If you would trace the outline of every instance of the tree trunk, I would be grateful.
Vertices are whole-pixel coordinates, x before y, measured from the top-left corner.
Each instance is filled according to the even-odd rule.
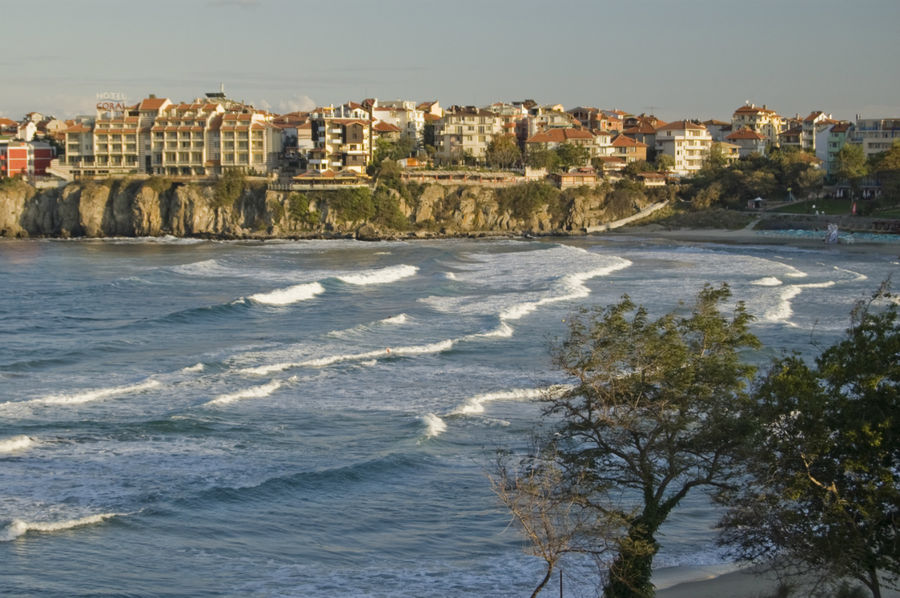
[[[532,593],[531,598],[536,598],[541,591],[544,587],[549,581],[551,577],[554,568],[552,563],[548,563],[546,574],[542,581],[538,585]]]
[[[604,589],[604,598],[652,598],[655,594],[654,587],[651,582],[652,566],[653,559],[659,547],[652,533],[641,525],[636,525],[631,528],[627,537],[621,541],[618,554],[610,568],[608,581]]]

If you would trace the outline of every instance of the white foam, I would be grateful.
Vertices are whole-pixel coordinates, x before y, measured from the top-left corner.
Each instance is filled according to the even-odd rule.
[[[782,281],[775,277],[769,276],[752,281],[750,284],[758,286],[772,287],[781,285]]]
[[[18,519],[14,519],[3,531],[0,531],[0,542],[6,542],[11,541],[21,536],[30,531],[45,532],[52,532],[66,530],[78,527],[95,524],[120,515],[117,513],[103,513],[65,521],[55,522],[29,522]]]
[[[139,393],[160,386],[160,382],[156,380],[148,380],[137,384],[125,386],[113,387],[90,390],[74,394],[68,394],[52,395],[38,399],[27,401],[24,403],[52,405],[73,405],[86,403],[101,400],[108,398]]]
[[[392,347],[360,353],[331,355],[318,358],[295,362],[286,362],[266,365],[240,370],[241,373],[256,375],[265,375],[297,367],[325,367],[337,363],[353,361],[366,362],[383,358],[402,355],[416,355],[442,352],[451,349],[456,342],[451,339],[425,345]]]
[[[445,272],[444,277],[448,280],[457,280],[455,273],[451,272]]]
[[[311,299],[324,292],[324,288],[319,282],[315,282],[291,286],[284,289],[280,289],[265,293],[252,294],[248,299],[255,302],[269,305],[280,306],[284,306]]]
[[[186,367],[182,369],[182,373],[193,373],[200,372],[204,371],[205,367],[204,363],[198,363],[194,365]]]
[[[33,439],[25,435],[19,435],[0,440],[0,454],[16,452],[25,450],[34,444]]]
[[[426,437],[431,438],[439,436],[446,431],[447,427],[446,423],[438,416],[432,413],[429,413],[421,418],[426,426]]]
[[[568,390],[572,386],[564,385],[555,385],[555,386],[540,388],[524,388],[493,392],[476,395],[467,399],[464,403],[452,411],[450,415],[475,415],[484,413],[485,409],[484,404],[493,401],[516,401],[531,400]]]
[[[407,315],[402,313],[392,317],[386,318],[380,321],[381,324],[385,324],[396,325],[403,324],[407,322]]]
[[[868,280],[868,276],[861,273],[842,268],[834,266],[835,271],[844,272],[852,275],[855,277],[853,282],[863,282]]]
[[[243,399],[256,398],[262,398],[270,395],[282,386],[282,382],[274,380],[266,384],[228,394],[223,394],[204,404],[204,406],[209,406],[226,405]]]
[[[820,283],[813,283],[798,285],[791,285],[787,286],[782,289],[779,304],[764,313],[762,320],[772,323],[782,322],[790,324],[789,319],[793,314],[791,301],[806,289],[827,288],[835,285],[835,281],[827,281]]]
[[[398,265],[375,270],[354,274],[350,274],[336,277],[337,279],[348,284],[355,285],[367,285],[391,283],[414,275],[418,272],[418,268],[411,265]]]

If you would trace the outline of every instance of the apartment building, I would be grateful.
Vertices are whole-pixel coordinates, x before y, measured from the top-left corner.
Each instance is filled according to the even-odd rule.
[[[751,103],[740,107],[734,111],[732,118],[732,129],[736,131],[746,127],[764,136],[770,144],[779,144],[779,134],[785,130],[786,119],[764,105],[759,107]]]
[[[308,153],[308,170],[320,172],[349,170],[363,175],[372,160],[373,140],[372,120],[368,109],[360,104],[350,102],[337,107],[333,106],[318,108],[310,116],[312,131],[313,148]]]
[[[552,128],[537,133],[526,140],[526,150],[530,151],[555,149],[564,144],[569,144],[583,147],[587,149],[590,157],[602,156],[600,147],[596,143],[596,139],[594,134],[587,130],[579,128]]]
[[[895,142],[900,141],[900,118],[876,118],[862,119],[857,116],[856,122],[851,130],[849,142],[861,145],[867,158],[875,154],[889,150]]]
[[[171,176],[208,176],[220,174],[223,169],[234,168],[249,173],[264,173],[274,168],[281,149],[282,137],[280,129],[271,123],[272,115],[226,98],[223,93],[213,93],[189,103],[174,104],[167,98],[149,97],[121,112],[98,111],[96,118],[82,118],[72,123],[65,131],[66,165],[74,176],[105,176],[144,173]]]
[[[831,127],[828,132],[828,139],[824,147],[824,157],[817,152],[817,157],[824,160],[824,166],[828,175],[834,175],[837,169],[837,155],[850,138],[853,127],[850,123],[839,123]]]
[[[636,140],[624,134],[619,134],[612,141],[611,146],[612,150],[611,155],[625,160],[626,164],[647,159],[647,144]]]
[[[656,140],[656,153],[670,156],[674,162],[672,170],[675,174],[690,175],[700,170],[709,154],[712,143],[712,138],[708,130],[702,125],[686,120],[669,123],[657,129]]]
[[[450,162],[462,160],[466,157],[471,157],[477,160],[483,160],[488,146],[494,136],[503,133],[502,120],[491,111],[470,106],[452,106],[445,111],[442,118],[435,122],[435,136],[436,158],[442,161]]]
[[[389,101],[383,101],[374,100],[372,111],[373,120],[393,125],[399,129],[401,138],[411,139],[416,150],[424,146],[425,110],[419,108],[416,102],[403,100]]]

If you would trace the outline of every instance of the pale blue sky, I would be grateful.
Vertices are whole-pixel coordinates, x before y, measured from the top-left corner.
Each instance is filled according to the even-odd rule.
[[[629,0],[407,1],[385,0],[318,2],[299,0],[50,0],[36,4],[12,0],[0,0],[3,50],[0,54],[0,115],[18,119],[31,109],[63,117],[92,111],[98,91],[124,92],[132,102],[153,93],[178,101],[189,100],[224,84],[228,95],[277,112],[362,98],[440,100],[441,104],[476,104],[532,98],[539,102],[617,108],[633,112],[653,111],[664,120],[700,117],[726,120],[746,100],[769,106],[785,116],[821,109],[839,118],[900,115],[900,0]]]

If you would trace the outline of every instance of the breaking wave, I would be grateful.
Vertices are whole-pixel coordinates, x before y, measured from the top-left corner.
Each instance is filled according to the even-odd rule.
[[[549,394],[559,393],[571,389],[570,385],[555,385],[550,387],[538,388],[524,388],[493,392],[476,395],[469,398],[462,404],[452,411],[450,415],[472,415],[484,413],[485,409],[484,404],[493,401],[514,401],[531,400],[547,396]]]
[[[296,285],[282,289],[275,290],[267,293],[260,293],[252,295],[247,298],[254,302],[268,305],[279,306],[284,306],[311,299],[325,291],[324,287],[317,282]]]
[[[348,284],[361,286],[365,285],[382,284],[394,282],[414,275],[418,272],[418,268],[411,265],[397,265],[361,273],[338,276],[336,278],[341,281]]]
[[[95,389],[73,394],[64,394],[50,395],[42,398],[30,400],[22,403],[34,404],[55,405],[73,405],[91,402],[113,397],[119,397],[132,394],[136,394],[160,386],[160,382],[156,380],[147,380],[138,384],[123,386]]]
[[[100,523],[108,519],[122,515],[117,513],[103,513],[65,521],[55,522],[29,522],[18,519],[13,519],[0,533],[0,542],[6,542],[14,540],[30,531],[43,532],[52,532],[65,530]]]
[[[34,444],[34,440],[28,436],[24,435],[19,435],[0,440],[0,454],[6,453],[10,453],[25,450]]]
[[[426,427],[426,432],[425,436],[428,438],[433,438],[438,436],[447,430],[447,425],[442,418],[430,412],[421,418]]]
[[[204,404],[204,406],[209,406],[226,405],[243,399],[256,398],[262,398],[270,395],[282,386],[282,382],[274,380],[267,384],[227,394],[223,394]]]

